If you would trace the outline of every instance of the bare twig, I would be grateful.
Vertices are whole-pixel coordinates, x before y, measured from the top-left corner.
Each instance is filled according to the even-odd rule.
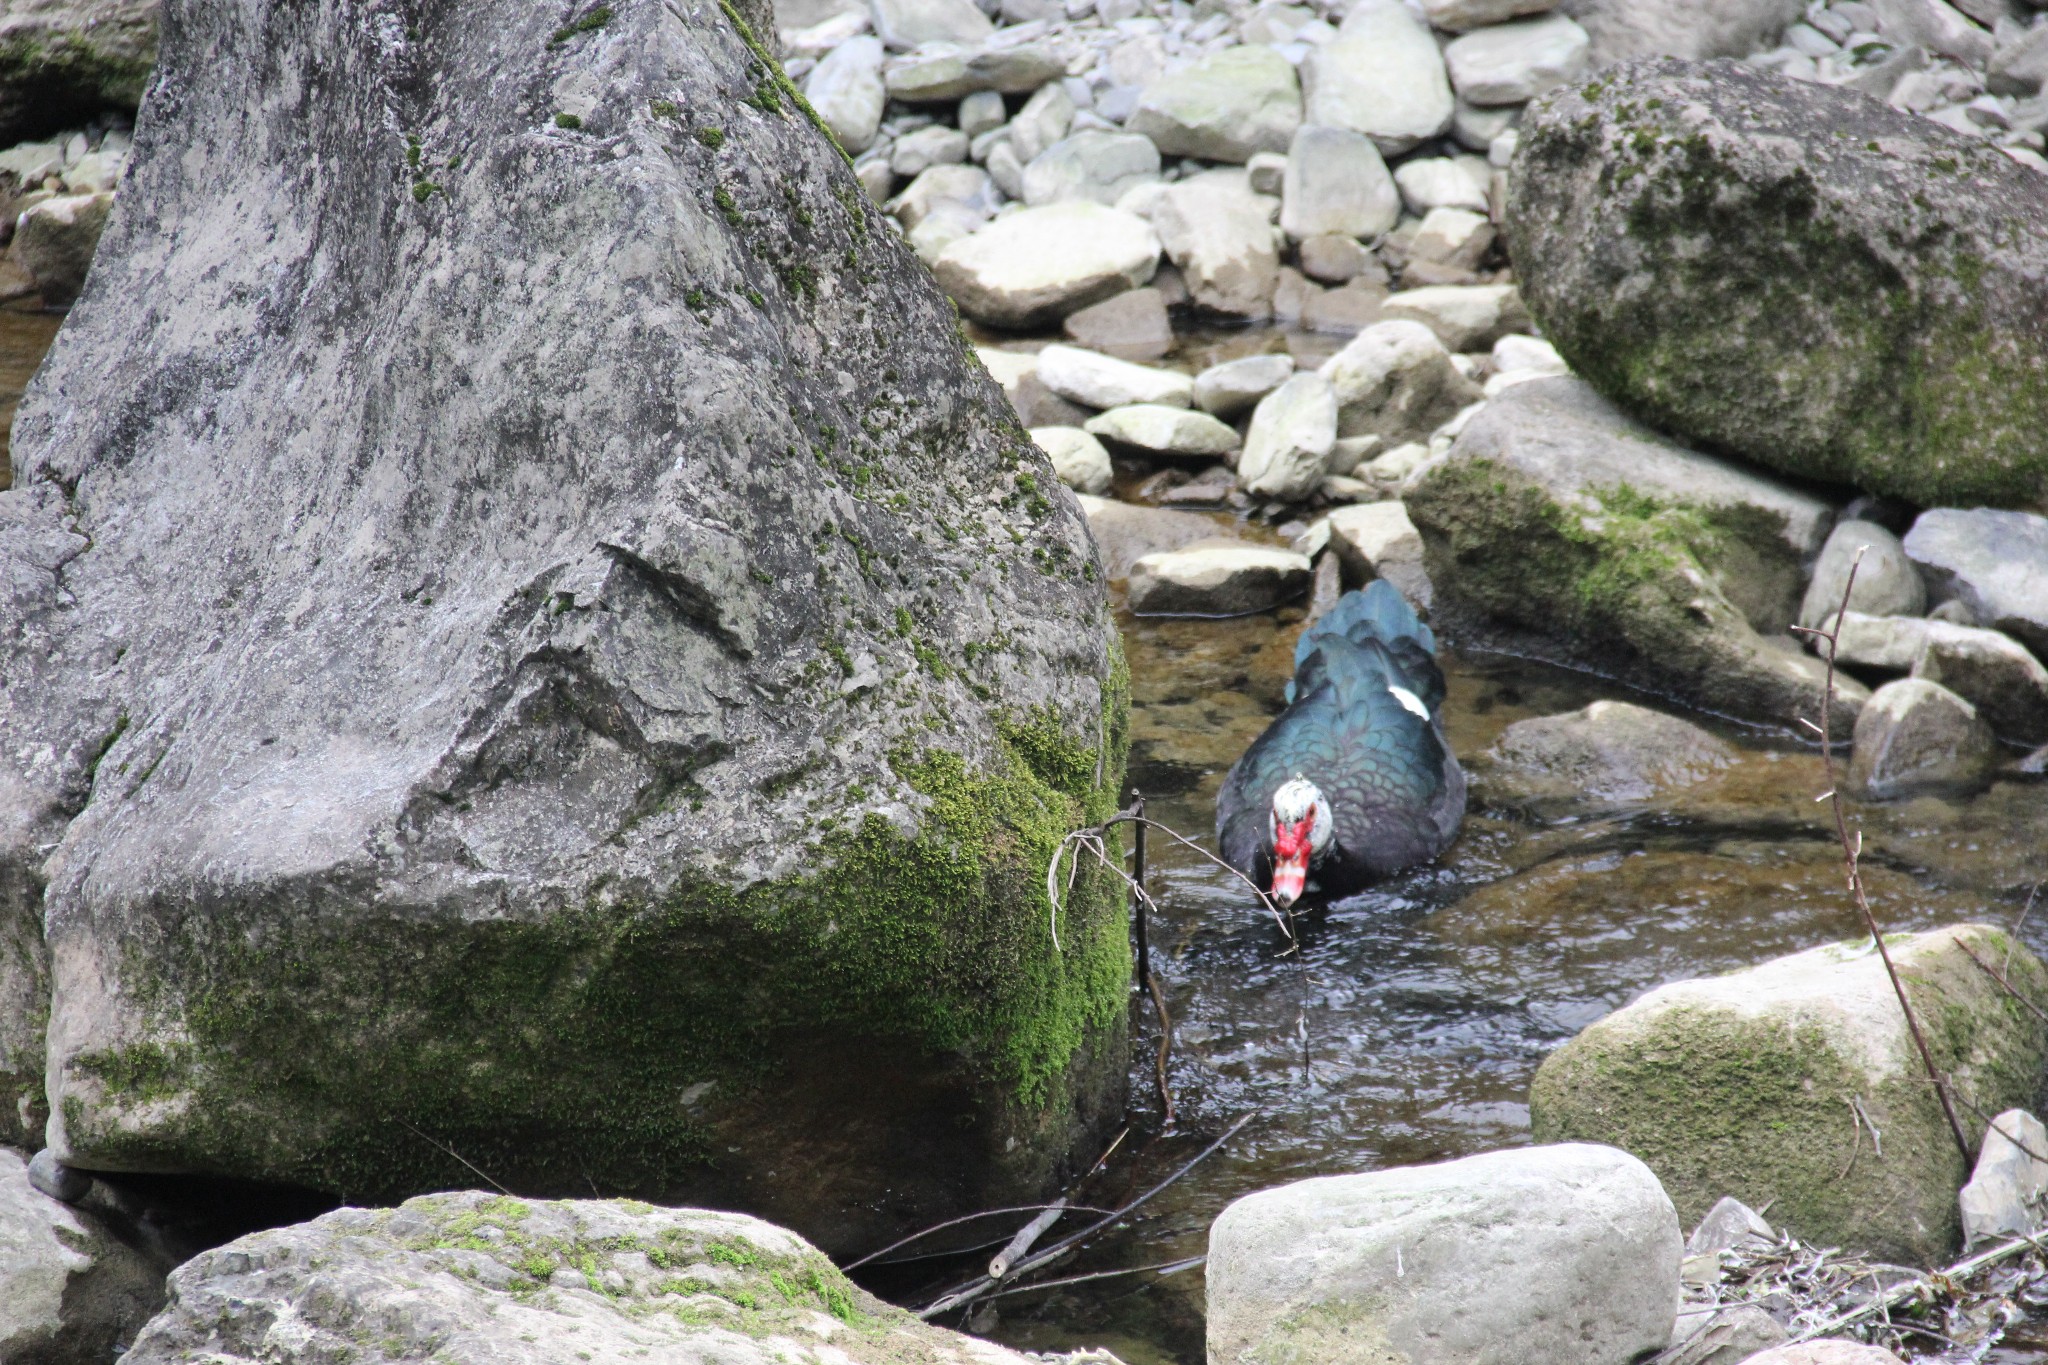
[[[450,1146],[431,1137],[401,1117],[398,1122],[421,1139],[458,1161],[502,1194],[511,1197],[511,1192]]]
[[[1162,1276],[1201,1266],[1206,1262],[1206,1254],[1177,1261],[1144,1266],[1074,1275],[995,1291],[985,1296],[991,1298],[1006,1297],[1087,1282],[1155,1272]]]
[[[1050,1263],[1066,1252],[1122,1219],[1172,1185],[1223,1146],[1257,1116],[1257,1110],[1244,1114],[1210,1144],[1166,1178],[1112,1213],[1008,1269],[1013,1279]],[[998,1282],[985,1276],[956,1287],[917,1313],[918,1318],[928,1320],[983,1296]]]
[[[1067,1199],[1063,1197],[1023,1227],[990,1263],[987,1274],[991,1280],[1002,1280],[1011,1266],[1026,1255],[1039,1238],[1056,1223],[1066,1210]]]
[[[2009,995],[2043,1022],[2048,1024],[2048,1013],[2021,994],[2003,973],[1976,954],[1959,939],[1951,939],[1973,962],[1994,979]]]
[[[1055,918],[1058,910],[1056,871],[1070,844],[1089,846],[1101,862],[1128,884],[1133,884],[1129,874],[1108,860],[1102,848],[1101,837],[1111,827],[1120,824],[1138,825],[1158,830],[1244,883],[1291,941],[1294,937],[1289,921],[1261,887],[1242,871],[1167,825],[1126,809],[1099,825],[1071,831],[1061,842],[1048,869],[1048,899],[1052,901]],[[1156,911],[1157,903],[1147,894],[1145,903]],[[1134,891],[1143,896],[1143,889],[1133,886]]]
[[[840,1269],[850,1271],[875,1261],[893,1251],[921,1240],[935,1233],[987,1218],[1023,1212],[1037,1212],[1057,1208],[1078,1212],[1106,1213],[1111,1211],[1088,1206],[1068,1204],[1064,1197],[1056,1203],[1013,1206],[981,1211],[947,1220],[922,1229],[847,1264]]]
[[[1836,774],[1831,730],[1839,636],[1863,555],[1868,546],[1858,548],[1845,583],[1841,604],[1827,631],[1810,628],[1805,632],[1827,642],[1826,673],[1820,718],[1821,746],[1829,790],[1825,797],[1830,803],[1843,856],[1848,887],[1885,968],[1903,1012],[1910,1033],[1935,1092],[1959,1152],[1967,1166],[1971,1159],[1971,1147],[1953,1107],[1950,1083],[1937,1066],[1867,898],[1860,872],[1861,832],[1852,840]]]
[[[2028,1249],[2048,1253],[2048,1248],[2037,1237],[2024,1235],[1967,1258],[1941,1270],[1925,1273],[1896,1285],[1854,1310],[1810,1327],[1786,1344],[1793,1345],[1834,1333],[1876,1314],[1888,1314],[1891,1307],[1921,1293],[1933,1289],[1938,1281],[1955,1281]]]

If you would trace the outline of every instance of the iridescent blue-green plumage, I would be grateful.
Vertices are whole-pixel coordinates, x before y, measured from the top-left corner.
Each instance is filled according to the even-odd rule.
[[[1225,859],[1265,886],[1272,873],[1270,810],[1275,790],[1298,774],[1317,785],[1331,805],[1336,827],[1335,841],[1311,867],[1310,877],[1324,896],[1344,896],[1440,854],[1455,837],[1465,809],[1465,778],[1441,730],[1444,678],[1434,659],[1435,638],[1396,589],[1381,580],[1345,597],[1301,636],[1287,708],[1252,745],[1227,775],[1218,801],[1218,836]]]

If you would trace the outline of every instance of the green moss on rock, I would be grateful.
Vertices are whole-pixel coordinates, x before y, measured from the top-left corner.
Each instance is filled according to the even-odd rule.
[[[1113,813],[1127,749],[1128,683],[1119,658],[1094,744],[1068,734],[1049,713],[1014,718],[985,766],[940,749],[896,756],[903,797],[923,808],[915,834],[876,814],[825,835],[803,874],[738,892],[701,874],[654,900],[615,886],[539,921],[423,922],[361,914],[279,919],[259,934],[214,920],[189,922],[173,942],[127,956],[125,987],[153,1009],[160,1034],[190,1041],[106,1049],[74,1059],[73,1078],[100,1091],[95,1105],[68,1104],[69,1140],[106,1159],[151,1168],[163,1143],[182,1169],[217,1170],[384,1200],[473,1175],[451,1161],[450,1150],[501,1182],[542,1192],[599,1186],[661,1196],[703,1187],[730,1158],[713,1136],[761,1094],[865,1055],[881,1090],[915,1058],[954,1057],[957,1086],[996,1098],[995,1112],[960,1111],[996,1136],[1059,1123],[1104,1067],[1119,1068],[1129,960],[1122,890],[1102,869],[1083,866],[1061,910],[1056,950],[1049,915],[1018,915],[1017,906],[1044,903],[1045,870],[1064,834]],[[148,1139],[124,1137],[124,1113],[170,1102],[184,1114]]]
[[[1663,988],[1589,1028],[1542,1063],[1531,1089],[1531,1126],[1537,1142],[1598,1141],[1624,1148],[1652,1166],[1688,1226],[1724,1195],[1734,1195],[1808,1240],[1926,1264],[1946,1259],[1961,1235],[1955,1194],[1969,1174],[1909,1041],[1881,965],[1867,944],[1847,943],[1767,964],[1756,973]],[[1960,937],[1980,956],[2009,963],[2014,983],[2038,999],[2048,989],[2048,969],[2004,934],[1981,926],[1962,926],[1900,940],[1892,948],[1938,1064],[1956,1083],[1967,1134],[1977,1140],[1984,1125],[1972,1115],[2034,1104],[2048,1061],[2048,1038],[2038,1022],[1977,968],[1950,939]]]
[[[1511,180],[1507,234],[1530,308],[1574,370],[1649,424],[1790,473],[1932,505],[2029,505],[2048,495],[2048,327],[2044,327],[2043,258],[2013,225],[2048,212],[2048,185],[1998,152],[1847,92],[1787,84],[1733,63],[1654,62],[1549,99],[1526,125]]]

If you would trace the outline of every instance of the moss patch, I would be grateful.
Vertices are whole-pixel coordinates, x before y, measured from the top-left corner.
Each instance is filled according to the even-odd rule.
[[[1525,131],[1508,231],[1532,310],[1574,370],[1651,424],[1803,477],[1846,484],[1925,505],[2026,505],[2048,490],[2048,359],[2035,305],[2015,303],[2029,286],[2008,266],[1996,290],[1986,291],[1991,244],[1970,221],[1952,221],[1925,194],[1905,199],[1881,225],[1850,198],[1881,198],[1889,207],[1916,172],[1941,180],[1944,157],[1914,167],[1849,147],[1834,149],[1836,161],[1869,156],[1870,166],[1767,171],[1766,158],[1680,124],[1674,109],[1632,101],[1633,78],[1583,89],[1586,101],[1534,120]],[[1549,256],[1590,252],[1613,267],[1547,266]]]
[[[1930,1087],[1915,1066],[1900,1074],[1871,1075],[1820,1022],[1796,1016],[1750,1017],[1696,1004],[1678,1004],[1648,1017],[1598,1023],[1544,1061],[1531,1088],[1532,1132],[1538,1142],[1595,1141],[1622,1147],[1653,1167],[1688,1227],[1730,1193],[1809,1240],[1922,1263],[1940,1261],[1960,1239],[1956,1194],[1968,1174]],[[1939,1065],[1971,1104],[1987,1113],[2034,1104],[2047,1058],[2041,1027],[1952,947],[1944,931],[1902,954],[1901,969]],[[2011,955],[2015,983],[2039,999],[2048,982],[2039,962],[2021,948]],[[1972,949],[1997,961],[2010,943],[2002,935],[1976,929]],[[1852,1107],[1853,1100],[1881,1132],[1881,1156]],[[1979,1139],[1983,1124],[1963,1109],[1965,1131]]]
[[[154,1013],[161,1037],[189,1037],[187,1045],[116,1048],[75,1059],[72,1070],[99,1083],[101,1102],[69,1108],[73,1141],[99,1158],[149,1163],[160,1142],[183,1169],[224,1170],[381,1200],[476,1177],[447,1156],[450,1147],[495,1179],[534,1190],[600,1188],[655,1194],[688,1186],[717,1157],[708,1139],[720,1105],[774,1083],[806,1036],[874,1039],[877,1057],[955,1057],[964,1086],[1027,1126],[1065,1120],[1073,1067],[1120,1033],[1129,968],[1123,895],[1104,871],[1084,868],[1061,912],[1057,951],[1044,897],[1045,870],[1063,834],[1113,813],[1127,746],[1128,685],[1119,666],[1094,743],[1070,735],[1048,715],[1018,716],[1002,726],[997,755],[981,768],[943,749],[896,756],[901,797],[923,807],[922,828],[908,836],[878,813],[825,835],[805,874],[740,892],[699,873],[659,898],[608,887],[541,920],[424,921],[310,907],[238,907],[194,915],[151,946],[129,945],[125,989]],[[189,1103],[148,1141],[123,1134],[121,1112],[174,1095]],[[709,1080],[712,1100],[694,1108],[677,1096]]]

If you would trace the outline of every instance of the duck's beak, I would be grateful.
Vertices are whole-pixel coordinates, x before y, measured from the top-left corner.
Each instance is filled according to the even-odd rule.
[[[1275,902],[1283,909],[1292,906],[1303,894],[1308,867],[1308,855],[1306,849],[1294,856],[1281,856],[1276,854],[1270,894]]]

